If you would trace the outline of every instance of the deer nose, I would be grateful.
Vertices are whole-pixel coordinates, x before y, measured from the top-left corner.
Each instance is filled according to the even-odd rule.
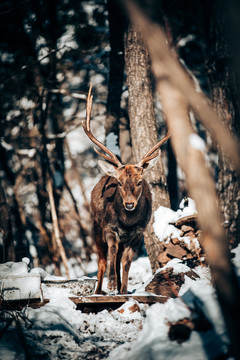
[[[127,211],[131,211],[134,210],[134,203],[125,203],[125,208]]]

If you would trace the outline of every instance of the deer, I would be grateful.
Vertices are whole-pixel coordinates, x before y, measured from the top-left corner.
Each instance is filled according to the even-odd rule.
[[[86,106],[86,120],[82,122],[83,129],[91,141],[100,148],[103,152],[94,147],[95,152],[105,160],[98,160],[98,164],[105,174],[95,186],[92,191],[90,205],[93,218],[93,230],[98,256],[98,268],[96,294],[103,294],[102,287],[103,279],[107,268],[108,286],[108,294],[127,294],[128,276],[131,263],[143,238],[143,232],[146,228],[150,220],[152,212],[152,197],[149,185],[143,177],[149,169],[153,167],[160,152],[156,152],[170,137],[170,132],[152,148],[145,155],[138,164],[131,164],[123,165],[116,155],[103,144],[95,138],[90,128],[90,123],[92,103],[91,86],[90,84]],[[120,269],[122,263],[122,280],[121,278]]]

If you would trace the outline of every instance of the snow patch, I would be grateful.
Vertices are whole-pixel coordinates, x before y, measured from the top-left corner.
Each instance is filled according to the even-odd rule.
[[[160,206],[154,213],[154,219],[153,228],[155,233],[160,241],[164,241],[169,242],[171,238],[180,238],[181,231],[171,224],[182,218],[186,216],[197,214],[196,206],[194,201],[190,198],[185,198],[180,202],[179,208],[176,212],[166,207]]]
[[[191,146],[192,147],[197,150],[201,151],[203,153],[207,152],[206,151],[206,145],[202,138],[196,134],[190,134],[189,137],[189,142]]]

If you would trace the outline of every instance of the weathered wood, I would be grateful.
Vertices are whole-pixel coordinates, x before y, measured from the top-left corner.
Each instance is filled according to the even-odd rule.
[[[106,309],[109,311],[114,310],[118,308],[127,301],[132,299],[136,300],[140,303],[145,303],[150,305],[156,303],[156,302],[163,303],[167,301],[167,296],[155,296],[147,295],[149,296],[127,295],[106,296],[100,295],[94,295],[95,296],[69,298],[77,305],[77,310],[81,310],[82,312],[89,313],[95,313]]]
[[[162,303],[166,302],[167,298],[166,296],[162,296],[142,295],[119,295],[111,296],[105,295],[107,296],[101,295],[90,295],[92,296],[71,297],[70,296],[70,300],[74,302],[76,304],[85,304],[94,303],[99,304],[120,303],[124,303],[132,299],[136,300],[141,303],[143,303],[152,304],[157,302]]]
[[[177,222],[171,223],[171,224],[178,228],[181,228],[181,226],[186,225],[193,226],[191,227],[196,228],[197,224],[197,215],[191,215],[183,217],[176,221]]]
[[[105,309],[116,309],[129,300],[133,299],[139,302],[151,305],[155,303],[162,303],[166,302],[168,298],[166,296],[146,295],[115,295],[117,296],[89,295],[91,296],[70,297],[69,299],[77,305],[77,309],[87,313],[92,312],[96,312],[101,311]],[[27,306],[36,309],[41,307],[49,303],[50,299],[45,299],[42,301],[34,299],[36,300],[27,300],[5,301],[0,300],[0,310],[20,310]]]

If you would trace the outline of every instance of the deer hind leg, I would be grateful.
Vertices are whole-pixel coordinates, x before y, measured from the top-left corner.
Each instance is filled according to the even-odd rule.
[[[102,294],[102,286],[104,275],[106,271],[107,263],[107,244],[103,242],[102,235],[102,231],[100,227],[95,223],[94,224],[94,233],[98,254],[98,272],[97,276],[98,282],[95,292],[97,294]]]
[[[124,248],[122,243],[119,243],[119,246],[117,256],[116,265],[117,281],[117,288],[118,292],[120,292],[121,286],[121,279],[120,268],[122,255]]]

